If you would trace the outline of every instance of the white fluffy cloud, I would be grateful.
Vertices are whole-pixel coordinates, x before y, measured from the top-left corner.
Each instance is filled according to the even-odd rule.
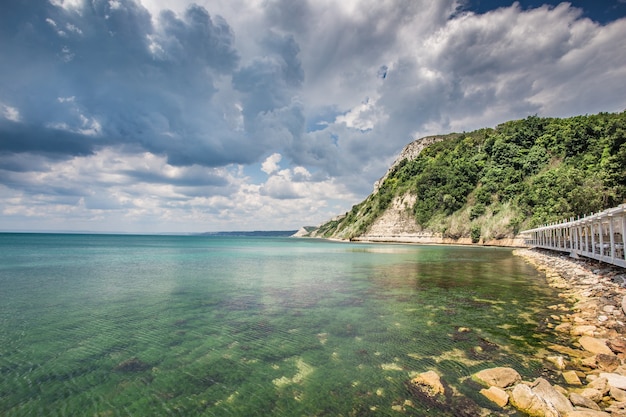
[[[0,55],[13,57],[0,63],[0,229],[116,230],[141,232],[289,228],[315,224],[347,210],[365,196],[404,145],[417,136],[475,129],[530,115],[563,116],[626,109],[626,55],[626,20],[619,14],[598,24],[568,3],[525,9],[517,3],[479,13],[471,11],[471,1],[385,0],[324,1],[296,0],[199,0],[197,4],[172,0],[63,0],[28,2],[9,0],[0,17]]]

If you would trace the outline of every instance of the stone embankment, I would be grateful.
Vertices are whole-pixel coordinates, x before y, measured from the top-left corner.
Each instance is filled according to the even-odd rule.
[[[532,381],[523,381],[519,373],[513,368],[491,368],[476,373],[472,378],[485,388],[479,392],[490,401],[496,409],[501,409],[503,413],[497,414],[479,407],[469,407],[464,415],[472,416],[508,415],[514,408],[529,416],[552,417],[626,417],[626,270],[589,260],[573,259],[563,255],[536,250],[520,249],[515,252],[545,274],[549,285],[557,289],[562,302],[549,307],[551,313],[546,328],[553,330],[559,343],[548,347],[549,353],[540,356],[555,376],[552,383],[543,377]],[[444,401],[445,389],[439,380],[432,375],[419,375],[406,383],[415,394],[434,402]]]

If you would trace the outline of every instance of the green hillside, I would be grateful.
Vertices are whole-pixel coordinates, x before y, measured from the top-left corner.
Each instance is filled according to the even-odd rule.
[[[532,116],[525,119],[506,122],[493,129],[487,128],[467,133],[446,135],[443,140],[427,147],[413,160],[404,159],[397,164],[377,191],[340,218],[321,225],[316,236],[344,238],[353,238],[365,234],[378,217],[385,212],[395,198],[408,194],[414,195],[415,205],[407,207],[420,229],[454,239],[463,237],[496,239],[515,236],[519,230],[603,210],[623,203],[626,198],[626,112],[612,114],[606,113],[561,119]]]

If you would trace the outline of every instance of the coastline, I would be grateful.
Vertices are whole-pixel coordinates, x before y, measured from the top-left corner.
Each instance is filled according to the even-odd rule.
[[[526,246],[523,239],[519,238],[514,238],[492,239],[484,241],[482,239],[477,243],[472,242],[470,238],[458,238],[458,239],[439,237],[431,234],[417,235],[365,235],[361,237],[355,237],[351,239],[346,239],[334,237],[307,236],[295,234],[291,237],[298,238],[323,239],[331,241],[342,242],[375,243],[431,245],[446,245],[488,247],[525,248]]]
[[[544,275],[548,284],[557,291],[562,302],[548,306],[545,322],[539,324],[543,332],[553,332],[555,342],[533,355],[544,364],[545,373],[533,381],[524,381],[517,370],[507,367],[483,369],[471,375],[478,392],[502,411],[490,411],[468,401],[455,406],[455,394],[435,371],[424,372],[407,381],[407,387],[414,394],[436,408],[447,410],[458,407],[458,416],[475,416],[510,415],[513,408],[529,416],[542,417],[626,417],[626,269],[583,258],[575,259],[563,254],[537,249],[514,249],[513,254],[522,258]]]
[[[603,416],[622,417],[626,415],[626,269],[584,258],[575,259],[563,254],[537,249],[514,249],[514,255],[521,257],[545,275],[548,284],[557,290],[563,302],[549,307],[551,315],[546,320],[546,330],[554,332],[560,342],[548,347],[549,351],[537,354],[559,377],[553,387],[543,378],[513,386],[506,387],[507,403],[531,415],[562,416]],[[482,394],[489,398],[488,389]],[[496,390],[490,386],[491,392]]]
[[[480,407],[465,403],[467,413],[458,415],[467,416],[509,415],[512,407],[529,416],[564,417],[626,417],[626,269],[587,258],[572,258],[568,254],[511,244],[514,256],[519,256],[545,276],[546,282],[557,291],[561,301],[547,307],[545,323],[541,323],[541,331],[552,333],[557,341],[546,349],[535,353],[535,358],[543,362],[551,381],[541,376],[533,381],[523,381],[519,373],[511,368],[499,368],[485,369],[473,375],[472,379],[481,387],[480,394],[502,409],[502,414],[494,414]],[[429,371],[417,375],[406,383],[410,392],[437,408],[449,410],[454,407],[455,396],[435,372]],[[353,240],[361,243],[424,244],[424,241],[391,240],[387,238],[374,240],[369,237]],[[473,244],[473,246],[491,246],[486,244]],[[433,244],[443,244],[443,242],[427,242]],[[349,242],[341,239],[331,239],[336,241]],[[456,240],[455,245],[464,245]],[[492,245],[505,247],[509,245]]]

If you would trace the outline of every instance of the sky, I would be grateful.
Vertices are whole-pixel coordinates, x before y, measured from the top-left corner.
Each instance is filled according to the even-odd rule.
[[[318,224],[346,211],[364,199],[406,144],[427,135],[468,131],[530,116],[560,117],[626,110],[626,0],[552,1],[436,0],[140,0],[2,0],[0,20],[0,231],[78,231],[144,233],[188,233],[212,231],[287,230]]]

